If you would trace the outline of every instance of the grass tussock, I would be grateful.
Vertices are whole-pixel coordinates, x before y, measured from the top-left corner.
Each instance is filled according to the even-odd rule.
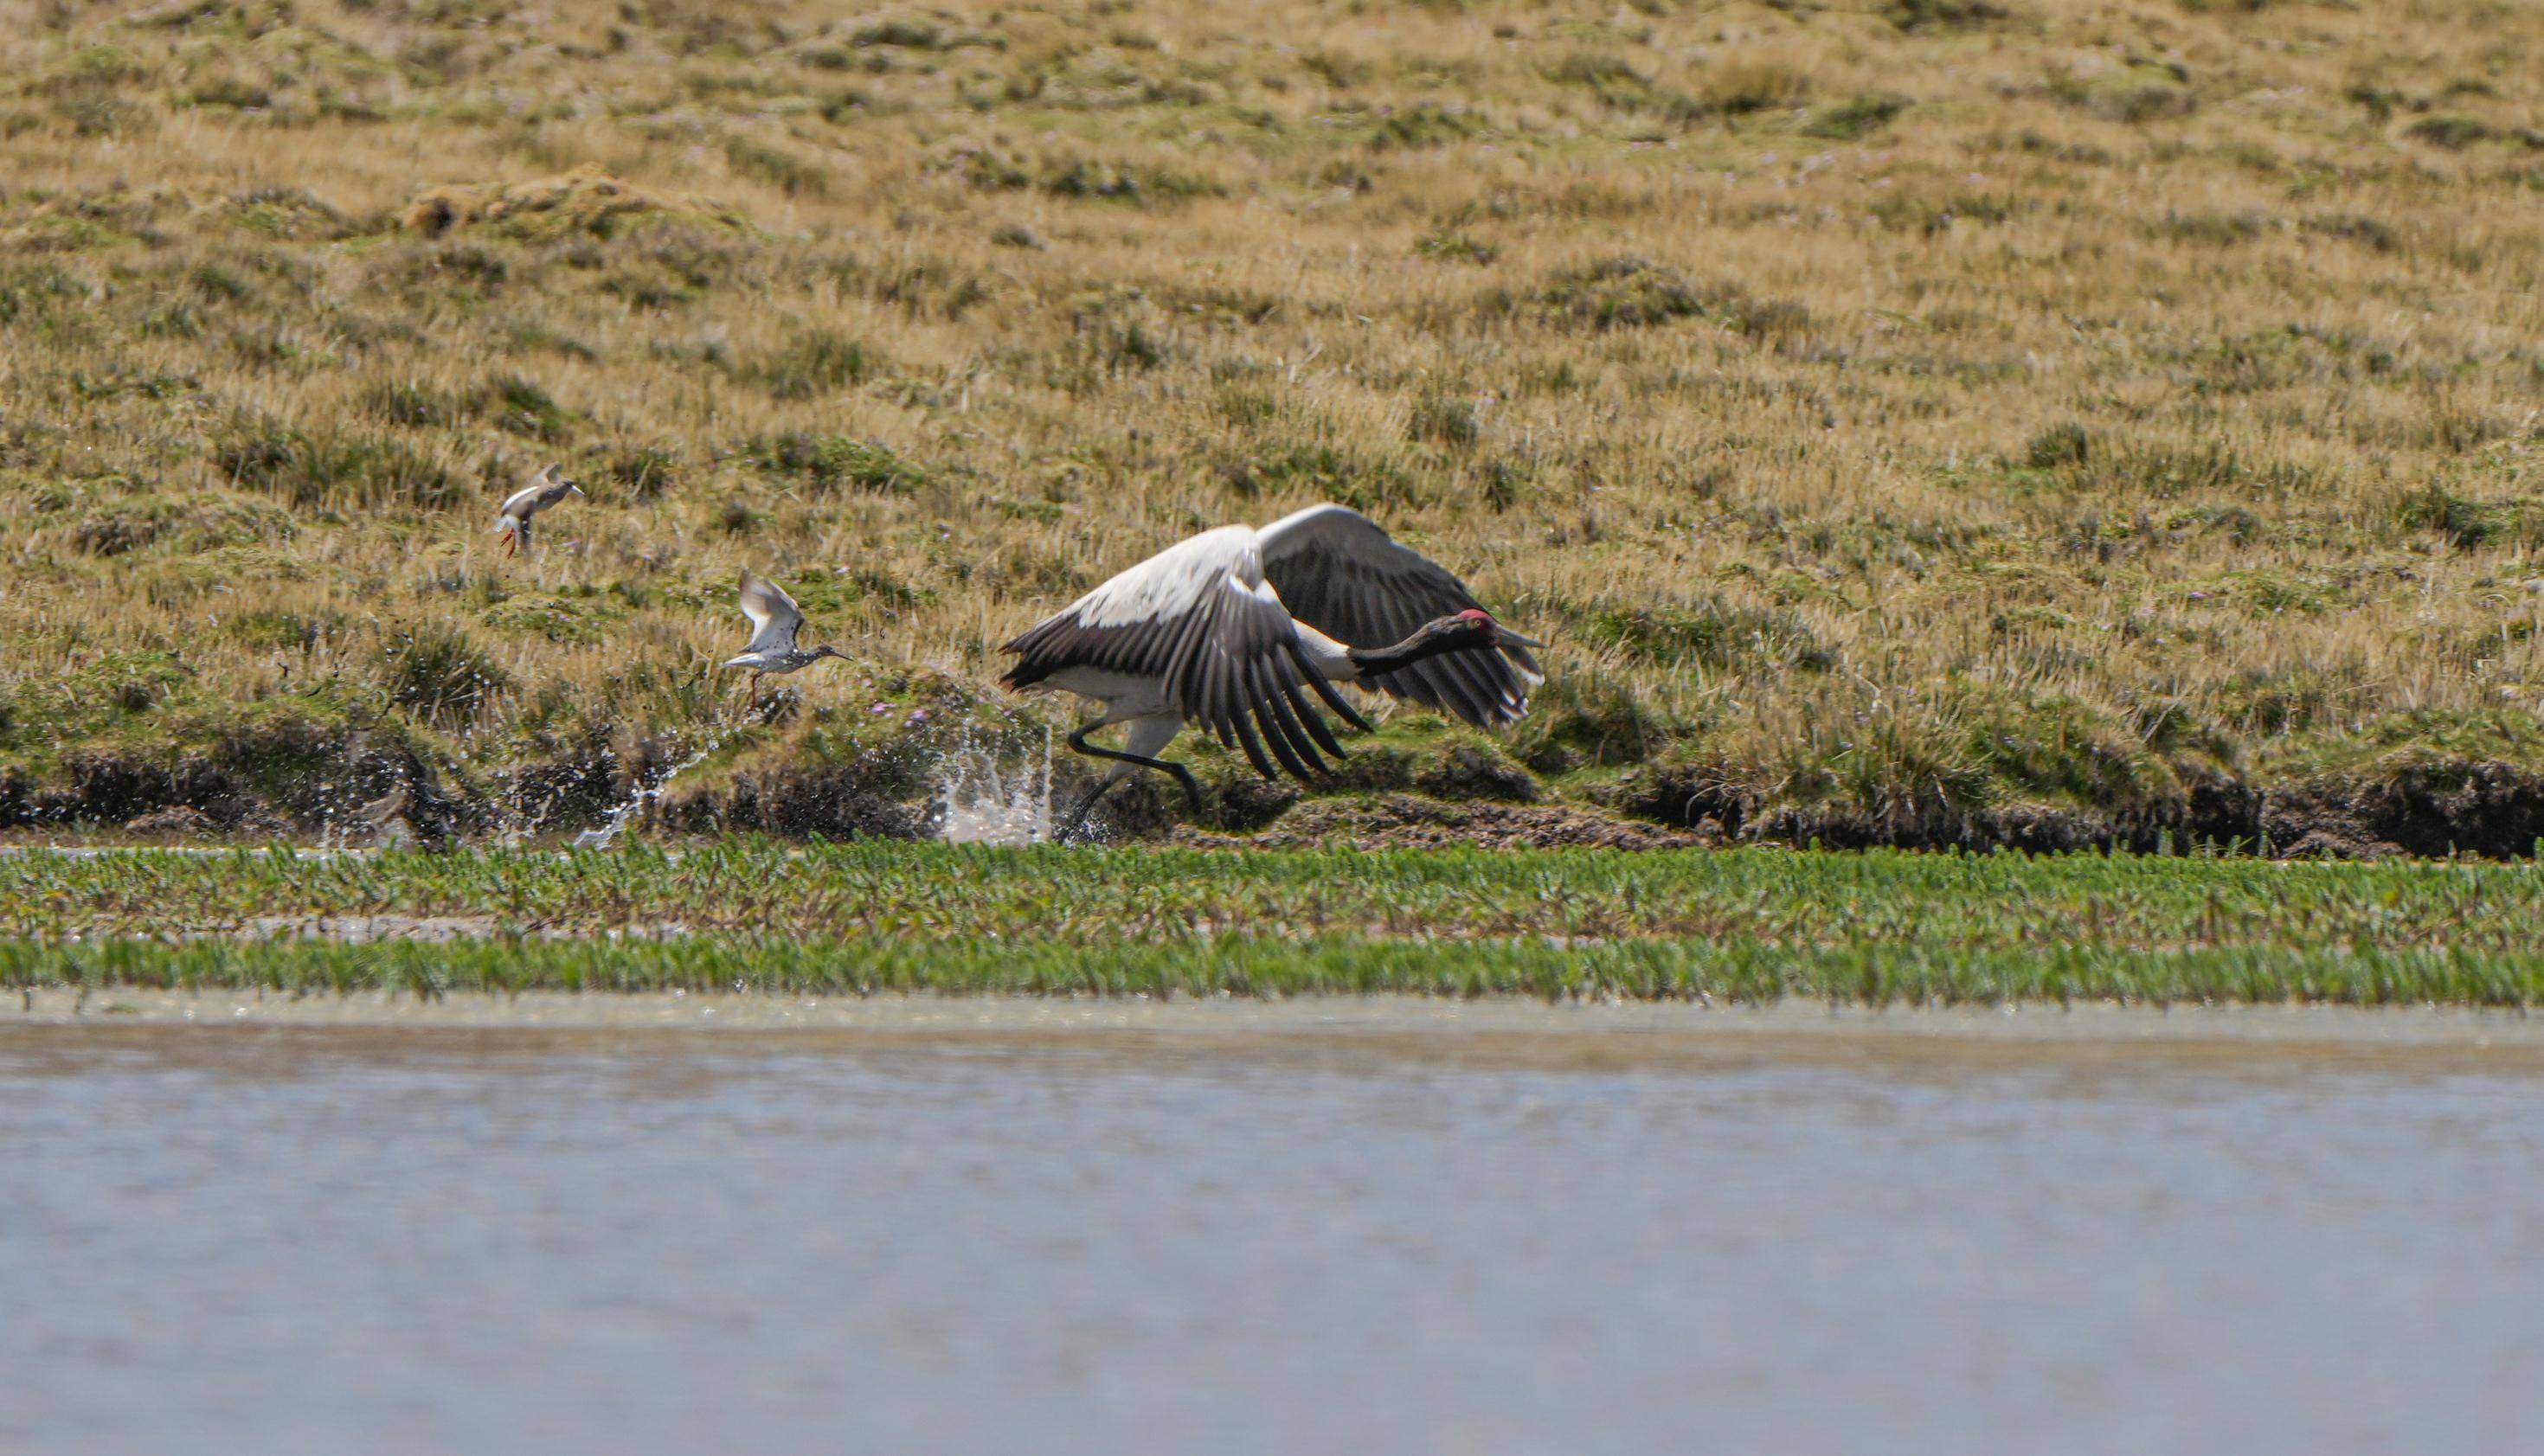
[[[672,196],[633,187],[591,166],[569,174],[509,184],[446,184],[429,188],[416,195],[401,215],[402,227],[428,238],[438,238],[456,228],[495,226],[517,238],[582,233],[608,239],[629,218],[650,214],[671,214],[705,218],[729,226],[742,226],[741,216],[731,208],[693,197]],[[796,179],[781,166],[763,160],[756,170],[773,174],[781,191]]]
[[[739,752],[759,768],[876,761],[917,679],[987,699],[998,642],[1073,592],[1196,527],[1336,498],[1375,512],[1553,647],[1539,714],[1492,747],[1547,798],[1803,837],[1954,841],[2082,814],[2124,843],[2165,828],[2279,842],[2274,806],[2340,800],[2374,844],[2521,846],[2544,766],[2544,241],[2536,13],[2432,27],[2408,0],[2323,6],[1913,0],[1855,8],[1159,3],[1117,12],[961,3],[852,17],[787,0],[737,17],[694,6],[302,4],[30,8],[0,68],[0,517],[19,546],[0,573],[0,774],[28,804],[89,784],[103,805],[196,791],[183,763],[280,786],[240,743],[396,740],[492,800],[548,778],[597,724],[624,757],[716,721],[744,565],[809,589],[858,669],[814,679]],[[545,518],[526,561],[487,534],[495,501],[551,459],[591,492]],[[1394,713],[1375,756],[1485,749]]]

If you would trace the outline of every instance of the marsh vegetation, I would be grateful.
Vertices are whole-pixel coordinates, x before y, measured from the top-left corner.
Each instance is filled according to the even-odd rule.
[[[2020,856],[1875,852],[1844,856],[1760,848],[1697,855],[1471,850],[1191,852],[858,843],[805,848],[743,837],[676,855],[642,846],[606,854],[392,854],[312,859],[281,852],[28,854],[0,858],[0,986],[254,988],[285,995],[526,990],[1207,996],[1392,993],[1769,1002],[1793,995],[1875,1005],[2075,1001],[2527,1005],[2544,996],[2544,957],[2533,944],[2544,887],[2528,867],[2473,864],[2287,865],[2244,857]]]
[[[1539,800],[1801,842],[2194,843],[2527,854],[2544,822],[2537,385],[2544,382],[2544,16],[2530,8],[2426,0],[2309,5],[2036,0],[2001,4],[999,3],[843,14],[793,0],[223,0],[141,7],[12,0],[0,76],[0,511],[12,548],[0,594],[0,822],[294,834],[400,780],[454,828],[589,826],[654,766],[720,745],[665,805],[672,827],[905,833],[947,734],[1042,736],[1044,712],[996,702],[992,647],[1045,610],[1192,528],[1333,498],[1376,513],[1557,649],[1534,717],[1497,738],[1399,714],[1341,790]],[[784,579],[856,660],[748,723],[715,673],[743,565]],[[549,458],[593,493],[549,518],[536,560],[502,561],[492,505]],[[1229,827],[1286,809],[1206,751]]]

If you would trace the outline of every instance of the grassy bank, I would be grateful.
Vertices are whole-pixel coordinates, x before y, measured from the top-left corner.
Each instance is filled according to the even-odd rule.
[[[2528,1004],[2544,984],[2532,927],[2544,921],[2544,878],[2523,867],[2467,864],[2279,865],[2241,859],[1811,854],[1762,849],[1704,854],[1027,851],[863,844],[792,852],[761,840],[681,854],[341,857],[318,861],[255,854],[21,855],[0,860],[0,976],[9,985],[75,983],[335,989],[657,989],[1073,994],[1370,992],[1941,1001],[2072,998]],[[384,917],[385,941],[348,945],[323,918]]]
[[[702,824],[886,829],[962,725],[1040,738],[1041,719],[1001,717],[991,648],[1039,613],[1193,527],[1337,498],[1373,510],[1556,648],[1537,714],[1501,738],[1394,719],[1355,786],[1581,802],[1807,839],[2041,842],[2168,828],[2525,851],[2544,822],[2536,384],[2544,375],[2544,12],[2444,0],[2271,6],[2144,0],[1783,4],[956,3],[850,15],[803,2],[222,0],[171,6],[18,5],[0,77],[0,823],[152,820],[164,834],[297,832],[404,778],[453,826],[589,824],[647,767],[716,744],[686,786]],[[712,664],[739,641],[729,585],[745,564],[784,578],[853,663],[805,674],[771,722],[742,722]],[[531,561],[503,560],[486,529],[501,492],[552,457],[588,484]]]
[[[266,990],[288,994],[675,991],[793,995],[1282,996],[1382,994],[1767,1003],[1793,996],[1868,1005],[2049,1002],[2528,1006],[2544,998],[2544,954],[2459,950],[2300,950],[2257,946],[2220,950],[2138,951],[2105,945],[1993,949],[1938,947],[1735,947],[1663,938],[1559,949],[1541,942],[1399,942],[1348,936],[1273,942],[1232,936],[1099,947],[1064,942],[1008,942],[961,937],[872,942],[719,937],[671,943],[515,942],[450,945],[106,942],[69,949],[0,941],[0,985]]]

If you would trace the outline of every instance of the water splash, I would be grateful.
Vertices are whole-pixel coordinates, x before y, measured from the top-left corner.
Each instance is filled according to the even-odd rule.
[[[1039,754],[1028,753],[1011,769],[1002,769],[996,755],[967,735],[939,758],[931,819],[939,838],[947,842],[1003,845],[1024,845],[1051,841],[1054,829],[1051,797],[1052,735],[1047,728]]]
[[[612,809],[601,825],[579,832],[571,842],[574,849],[608,850],[614,846],[629,824],[660,798],[665,789],[683,772],[705,760],[721,745],[722,734],[710,735],[699,747],[652,779],[640,782],[627,800]]]

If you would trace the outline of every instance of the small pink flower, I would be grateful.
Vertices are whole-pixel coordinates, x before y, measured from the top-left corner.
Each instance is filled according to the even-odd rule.
[[[870,706],[870,715],[881,715],[890,711],[891,704],[879,701]]]

